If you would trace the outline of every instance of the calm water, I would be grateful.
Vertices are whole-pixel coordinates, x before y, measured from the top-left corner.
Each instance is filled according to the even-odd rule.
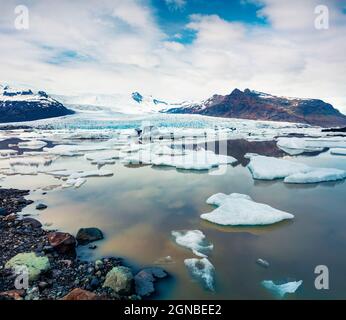
[[[52,190],[43,196],[40,187],[57,184],[57,179],[44,175],[20,177],[14,176],[7,179],[3,186],[36,189],[30,196],[33,200],[45,202],[49,207],[36,218],[54,229],[60,229],[75,234],[80,227],[99,227],[105,233],[105,240],[97,243],[99,249],[92,251],[83,247],[78,254],[84,259],[94,259],[101,256],[113,255],[123,257],[126,263],[135,268],[151,265],[158,259],[170,255],[175,263],[163,266],[172,276],[158,285],[158,294],[153,298],[166,299],[273,299],[272,295],[260,285],[261,280],[283,280],[287,279],[304,280],[303,286],[287,299],[315,298],[319,299],[346,298],[346,212],[345,207],[346,183],[327,183],[301,186],[285,184],[281,181],[269,182],[254,181],[245,166],[228,167],[226,175],[216,176],[187,172],[182,173],[172,169],[154,169],[149,166],[129,168],[119,164],[104,167],[114,172],[114,176],[106,178],[88,178],[88,182],[79,189]],[[248,194],[256,201],[266,203],[276,208],[295,214],[295,220],[265,227],[223,227],[205,222],[199,218],[200,214],[213,210],[205,202],[208,197],[217,192],[230,193],[234,192]],[[171,238],[171,230],[200,229],[215,246],[209,258],[216,270],[215,292],[206,291],[191,278],[183,263],[184,259],[195,257],[190,250],[177,246]],[[297,157],[299,161],[315,166],[334,167],[346,170],[346,158],[333,156],[325,153],[315,157]],[[317,291],[314,287],[314,267],[321,264],[330,267],[330,291]],[[56,161],[52,168],[72,167],[80,169],[96,168],[80,158],[64,159]],[[259,257],[271,262],[270,268],[264,269],[255,263]],[[25,208],[25,213],[36,213],[33,206]]]

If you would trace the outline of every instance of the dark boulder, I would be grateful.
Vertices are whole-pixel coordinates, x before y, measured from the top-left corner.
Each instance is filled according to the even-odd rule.
[[[91,242],[101,240],[104,238],[103,234],[101,230],[97,228],[81,228],[78,232],[76,238],[78,242],[78,244],[85,245],[90,243]]]
[[[50,244],[54,250],[61,254],[75,256],[76,254],[76,240],[72,235],[68,233],[56,232],[52,232],[48,234],[48,240]]]
[[[137,274],[134,279],[135,280],[135,284],[136,294],[143,297],[149,296],[155,292],[154,283],[157,279],[161,279],[167,277],[167,273],[162,269],[157,267],[152,267],[154,268],[146,268],[142,270],[138,273]]]

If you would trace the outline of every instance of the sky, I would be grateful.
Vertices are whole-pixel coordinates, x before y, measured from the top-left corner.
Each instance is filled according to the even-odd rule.
[[[100,94],[126,94],[136,91],[170,102],[205,99],[215,94],[228,94],[235,88],[243,89],[248,88],[277,95],[321,99],[331,103],[346,113],[346,0],[141,0],[7,0],[1,2],[0,23],[0,83],[44,90],[50,93],[67,95]],[[26,5],[29,13],[29,29],[15,29],[16,5]],[[329,25],[327,29],[316,29],[315,21],[319,14],[315,12],[317,5],[327,6],[329,14]]]

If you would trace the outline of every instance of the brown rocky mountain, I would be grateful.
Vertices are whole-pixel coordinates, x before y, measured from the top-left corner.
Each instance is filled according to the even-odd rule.
[[[236,89],[229,95],[215,95],[209,99],[199,104],[192,104],[181,107],[174,108],[167,111],[169,113],[198,114],[209,116],[258,120],[263,120],[289,122],[303,123],[325,127],[338,126],[336,127],[346,126],[346,116],[341,113],[331,105],[321,100],[313,99],[302,99],[296,98],[280,97],[258,92],[247,89],[243,91]]]

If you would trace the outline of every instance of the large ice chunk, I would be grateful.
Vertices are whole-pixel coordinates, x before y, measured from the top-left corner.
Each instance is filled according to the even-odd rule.
[[[299,163],[288,160],[279,159],[271,157],[263,156],[256,156],[251,158],[248,168],[254,179],[269,180],[284,178],[291,175],[299,173],[306,173],[312,170],[310,167],[304,164]]]
[[[330,150],[331,154],[336,155],[345,155],[346,157],[346,148],[333,148]]]
[[[214,283],[215,269],[214,267],[207,258],[198,259],[196,258],[193,258],[189,259],[185,259],[184,262],[189,271],[193,277],[200,281],[203,285],[203,286],[209,290],[214,291]]]
[[[29,141],[19,142],[18,145],[19,148],[28,149],[41,149],[47,145],[47,143],[43,141],[39,140],[31,140]]]
[[[322,182],[342,180],[346,178],[346,171],[337,169],[329,168],[318,168],[306,173],[299,173],[291,175],[285,178],[284,181],[286,183],[294,183],[298,184],[309,183],[317,183]]]
[[[286,219],[293,219],[294,217],[292,214],[272,208],[268,205],[256,202],[246,195],[238,194],[225,195],[220,193],[212,196],[207,201],[208,204],[212,204],[218,206],[218,208],[209,213],[202,214],[200,218],[221,225],[268,225],[276,223]]]
[[[191,249],[195,255],[205,258],[213,248],[213,244],[209,243],[206,239],[206,236],[199,230],[187,230],[185,231],[172,231],[172,235],[175,239],[176,243],[181,246]]]
[[[295,293],[301,285],[302,285],[303,281],[297,281],[289,282],[281,284],[275,284],[273,281],[269,280],[263,280],[262,283],[263,287],[270,291],[276,296],[280,298],[282,298],[288,293]]]
[[[325,147],[321,146],[309,146],[307,141],[303,138],[288,138],[284,137],[286,138],[279,138],[277,142],[277,146],[282,150],[287,153],[291,155],[297,155],[301,154],[305,152],[310,152],[323,151]]]

